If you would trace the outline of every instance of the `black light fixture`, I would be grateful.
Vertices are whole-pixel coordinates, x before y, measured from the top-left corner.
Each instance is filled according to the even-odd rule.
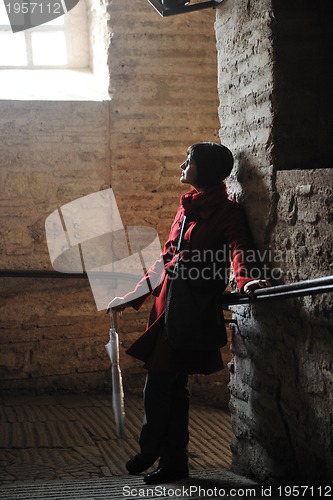
[[[203,1],[191,4],[191,0],[147,0],[156,10],[159,14],[163,17],[186,13],[194,11],[199,10],[210,8],[215,8],[224,1],[222,0],[215,0]]]

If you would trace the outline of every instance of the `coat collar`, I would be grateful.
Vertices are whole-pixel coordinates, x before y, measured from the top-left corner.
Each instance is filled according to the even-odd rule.
[[[227,200],[226,186],[222,184],[200,192],[193,189],[181,196],[180,201],[184,211],[184,214],[192,220],[208,219],[217,208]]]

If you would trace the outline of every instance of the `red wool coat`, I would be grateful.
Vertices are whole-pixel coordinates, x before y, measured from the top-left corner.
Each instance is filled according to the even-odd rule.
[[[249,274],[253,264],[245,263],[245,253],[253,247],[244,211],[238,203],[228,200],[224,184],[200,193],[193,189],[181,197],[178,211],[172,224],[169,236],[162,253],[161,259],[154,264],[143,279],[138,284],[134,291],[126,295],[125,300],[137,310],[152,293],[140,294],[140,288],[146,291],[147,279],[158,284],[152,292],[155,298],[145,333],[125,352],[143,361],[146,369],[160,371],[175,371],[196,374],[207,374],[223,369],[223,364],[219,348],[199,351],[189,350],[176,350],[170,347],[164,333],[164,324],[168,284],[169,280],[168,276],[175,262],[175,255],[180,229],[180,224],[185,213],[186,221],[183,239],[181,260],[186,269],[192,292],[208,300],[215,308],[228,283],[228,270],[232,264],[238,287],[241,292],[246,282],[252,279]],[[209,328],[209,318],[207,318],[207,328]],[[139,299],[131,299],[139,296]],[[221,328],[225,328],[223,323]]]

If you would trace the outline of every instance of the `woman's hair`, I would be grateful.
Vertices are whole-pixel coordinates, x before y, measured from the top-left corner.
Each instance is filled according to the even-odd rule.
[[[196,184],[199,187],[205,187],[205,188],[214,186],[222,182],[225,178],[229,176],[233,167],[234,160],[231,151],[226,147],[220,144],[212,142],[203,142],[194,144],[188,148],[187,153],[194,161],[198,170],[198,176]]]

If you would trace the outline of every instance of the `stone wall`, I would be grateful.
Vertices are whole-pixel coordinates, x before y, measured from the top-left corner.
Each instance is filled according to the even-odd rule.
[[[323,62],[328,54],[327,1],[315,6],[310,2],[273,2],[266,0],[251,2],[228,0],[218,10],[216,27],[219,58],[220,138],[235,151],[237,162],[228,189],[246,207],[254,238],[260,250],[269,256],[268,262],[277,277],[284,282],[315,278],[332,274],[331,209],[332,199],[331,188],[333,176],[329,168],[312,170],[317,167],[331,167],[331,141],[322,142],[321,129],[329,126],[332,109],[327,87],[320,77]],[[306,298],[235,307],[233,311],[238,323],[233,335],[230,392],[230,406],[235,437],[232,445],[234,470],[264,481],[286,481],[290,484],[328,484],[333,471],[332,452],[332,299],[329,294]],[[325,101],[327,108],[321,115],[314,105],[315,100],[321,107]],[[312,74],[304,81],[301,67]],[[305,168],[310,170],[281,171],[285,168]],[[310,106],[308,115],[305,110],[307,101]]]
[[[233,151],[236,161],[232,174],[228,180],[230,194],[247,208],[256,241],[259,246],[265,245],[273,215],[272,209],[273,187],[272,132],[273,116],[272,108],[273,78],[272,37],[270,26],[270,0],[257,2],[245,2],[230,1],[217,10],[216,33],[219,58],[218,73],[220,132],[221,142],[227,145]]]

